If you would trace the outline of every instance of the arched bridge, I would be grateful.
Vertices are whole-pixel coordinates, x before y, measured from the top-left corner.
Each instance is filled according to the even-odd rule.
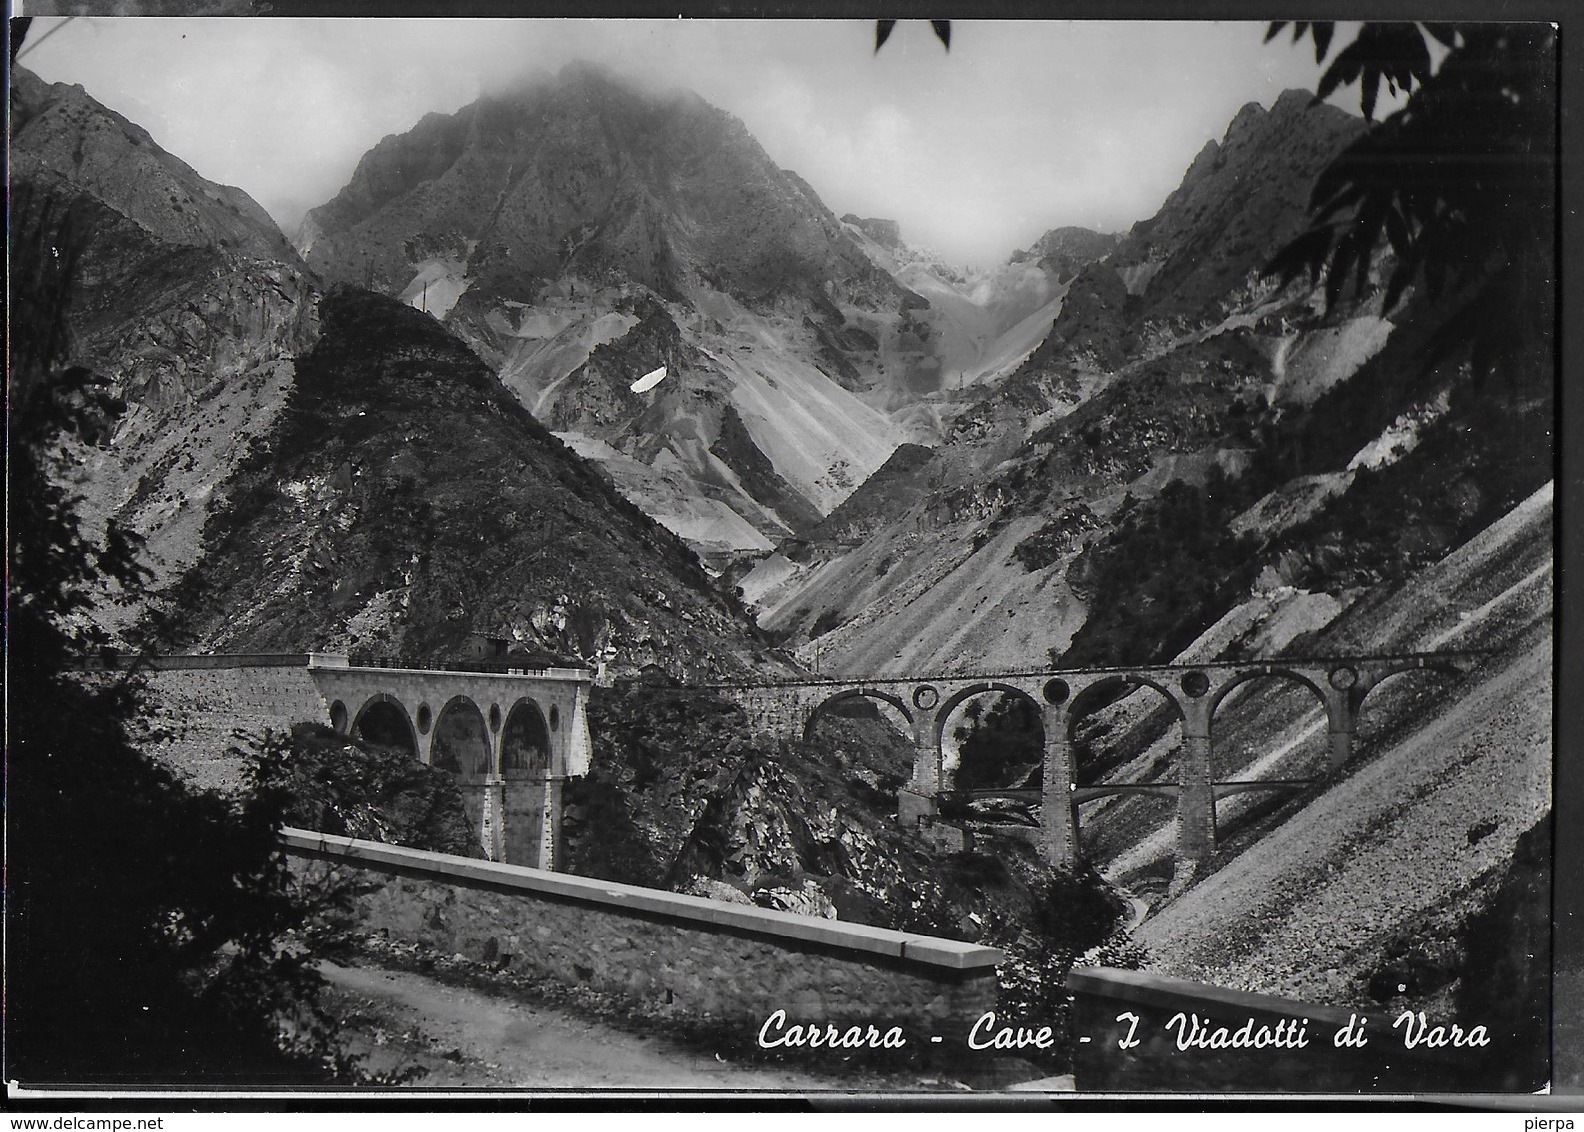
[[[136,668],[147,672],[153,695],[182,720],[182,730],[200,750],[224,747],[236,730],[283,729],[298,721],[327,721],[339,732],[401,749],[456,776],[471,825],[489,859],[553,870],[559,851],[563,785],[566,777],[586,774],[592,749],[586,710],[594,674],[585,668],[534,667],[510,657],[484,663],[458,662],[451,668],[421,668],[396,660],[376,659],[353,664],[346,654],[306,653],[119,657],[85,662],[88,670]]]
[[[515,669],[496,664],[488,671],[350,665],[345,658],[319,656],[309,671],[325,702],[331,724],[338,731],[411,751],[421,761],[455,773],[471,820],[489,859],[553,870],[560,845],[561,794],[566,777],[587,773],[591,749],[586,709],[593,673],[581,668]]]
[[[835,678],[796,682],[718,685],[711,689],[736,701],[763,730],[786,737],[804,737],[821,711],[861,698],[891,705],[907,724],[914,743],[913,774],[899,798],[899,820],[914,825],[938,814],[938,799],[947,787],[943,772],[943,739],[951,714],[973,696],[993,691],[1022,698],[1040,709],[1044,730],[1040,847],[1048,862],[1071,865],[1079,859],[1077,805],[1094,797],[1133,791],[1176,797],[1178,857],[1196,861],[1214,854],[1216,843],[1215,799],[1246,790],[1302,789],[1310,780],[1214,781],[1212,770],[1213,725],[1217,708],[1240,686],[1260,678],[1277,677],[1310,690],[1325,712],[1330,741],[1329,772],[1340,771],[1350,757],[1362,705],[1372,689],[1394,674],[1421,669],[1462,676],[1479,657],[1465,651],[1182,665],[1090,668],[926,677]],[[1182,748],[1177,781],[1130,785],[1078,786],[1073,743],[1074,726],[1082,717],[1144,686],[1158,691],[1181,724]]]

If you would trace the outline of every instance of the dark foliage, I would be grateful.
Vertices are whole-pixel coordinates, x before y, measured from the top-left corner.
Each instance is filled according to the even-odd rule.
[[[1061,507],[1054,517],[1037,531],[1024,539],[1014,549],[1013,554],[1025,570],[1032,572],[1048,567],[1061,559],[1079,539],[1100,527],[1100,521],[1084,503],[1076,501]]]
[[[563,824],[567,870],[583,875],[664,888],[699,807],[742,769],[740,764],[752,745],[740,709],[729,701],[698,695],[668,683],[635,681],[611,690],[597,688],[589,706],[590,727],[595,739],[595,756],[588,776],[567,783]]]
[[[1077,559],[1069,577],[1088,603],[1089,614],[1062,661],[1068,664],[1119,663],[1175,655],[1209,625],[1258,574],[1257,542],[1230,534],[1227,523],[1258,496],[1253,476],[1233,481],[1217,470],[1203,489],[1175,480],[1154,499],[1136,505],[1106,537],[1090,545]]]
[[[1491,1038],[1492,1070],[1503,1078],[1487,1087],[1506,1091],[1528,1091],[1541,1087],[1547,1079],[1550,1062],[1551,1004],[1550,1000],[1552,832],[1549,813],[1518,838],[1510,866],[1490,903],[1466,924],[1461,941],[1465,957],[1455,1006],[1465,1025],[1485,1024]]]
[[[898,20],[877,20],[875,31],[875,52],[877,53],[888,40]],[[951,20],[930,20],[931,28],[944,47],[949,51],[951,40]]]
[[[105,643],[83,616],[94,598],[113,588],[134,593],[143,579],[135,538],[112,523],[99,544],[85,537],[76,516],[79,501],[59,484],[71,443],[96,436],[108,409],[101,382],[69,364],[65,312],[82,235],[74,206],[60,206],[22,191],[14,198],[11,229],[14,291],[9,418],[10,581],[7,796],[7,1073],[29,1081],[299,1082],[330,1079],[353,1068],[333,1050],[329,1023],[313,1006],[319,979],[304,952],[290,943],[309,911],[291,896],[277,834],[284,799],[266,758],[257,764],[253,788],[234,800],[190,793],[171,773],[132,747],[125,726],[140,707],[137,679],[90,679],[72,670],[78,658]]]
[[[1038,707],[1021,695],[1002,695],[986,709],[981,708],[982,700],[971,701],[965,713],[967,725],[956,730],[960,759],[954,784],[959,791],[1024,785],[1024,780],[1029,777],[1028,765],[1042,763],[1044,748],[1043,721]]]
[[[1394,260],[1384,296],[1388,309],[1417,281],[1433,299],[1445,295],[1460,308],[1425,362],[1468,348],[1476,374],[1513,366],[1550,373],[1550,352],[1535,345],[1549,341],[1554,321],[1554,205],[1556,190],[1557,38],[1551,25],[1365,23],[1354,42],[1338,53],[1322,77],[1316,102],[1345,84],[1360,83],[1362,112],[1372,118],[1380,85],[1410,93],[1405,105],[1362,135],[1321,173],[1310,196],[1311,226],[1273,258],[1266,270],[1287,282],[1307,271],[1315,280],[1324,274],[1327,303],[1334,306],[1347,287],[1362,295],[1383,240]],[[1295,24],[1294,41],[1309,32],[1319,62],[1331,44],[1331,23]],[[1448,51],[1432,72],[1430,38]],[[1267,39],[1285,26],[1275,22]]]
[[[322,724],[297,723],[291,729],[289,742],[282,744],[273,770],[276,783],[287,796],[284,823],[301,828],[462,856],[485,856],[469,821],[453,774],[416,761],[408,751],[382,747],[347,737]]]
[[[1334,591],[1385,581],[1399,581],[1463,543],[1543,485],[1552,476],[1551,400],[1512,404],[1491,402],[1463,392],[1446,415],[1422,430],[1418,446],[1384,468],[1360,470],[1349,490],[1312,516],[1280,535],[1263,555],[1269,561],[1285,555],[1304,564],[1291,581],[1305,588]]]

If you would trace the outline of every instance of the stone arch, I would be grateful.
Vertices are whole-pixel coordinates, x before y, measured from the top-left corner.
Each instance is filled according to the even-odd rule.
[[[935,748],[944,765],[947,728],[954,713],[974,697],[989,694],[1005,697],[1010,696],[1023,702],[1031,708],[1040,728],[1039,760],[1042,765],[1047,745],[1044,734],[1045,718],[1039,698],[1027,690],[1014,685],[997,681],[982,681],[963,687],[940,703],[933,721],[933,732]],[[956,786],[959,767],[954,767],[950,775],[950,785]],[[943,765],[941,787],[947,787],[946,773]],[[1038,764],[1032,772],[1038,777],[1039,769]]]
[[[515,701],[507,715],[501,735],[500,769],[502,774],[528,774],[541,775],[551,770],[552,749],[549,725],[545,714],[536,701],[528,697],[522,697]]]
[[[1142,771],[1151,781],[1174,784],[1182,779],[1187,736],[1187,717],[1183,704],[1184,695],[1154,676],[1119,670],[1081,687],[1068,704],[1065,715],[1061,717],[1072,785],[1080,788],[1101,780],[1128,762],[1154,750],[1149,766]],[[1156,693],[1142,714],[1130,722],[1129,728],[1159,728],[1152,732],[1134,732],[1145,736],[1148,746],[1130,754],[1113,742],[1094,740],[1079,742],[1078,725],[1096,713],[1124,703],[1133,693],[1147,688]],[[1114,795],[1102,804],[1103,809],[1122,804],[1132,809],[1143,807],[1153,821],[1154,814],[1148,799]],[[1166,717],[1162,726],[1157,715],[1164,710]]]
[[[1376,692],[1383,685],[1405,675],[1422,672],[1429,673],[1443,679],[1457,679],[1466,675],[1464,670],[1449,662],[1430,660],[1422,662],[1415,660],[1391,665],[1376,673],[1372,673],[1355,688],[1350,699],[1353,727],[1361,737],[1373,737],[1372,733],[1377,729],[1366,726],[1365,721],[1368,717],[1364,709]],[[1397,681],[1393,686],[1402,687],[1401,681]]]
[[[990,692],[1015,695],[1030,701],[1037,710],[1041,706],[1037,699],[1026,690],[998,681],[982,681],[963,687],[942,702],[936,710],[933,725],[933,736],[937,749],[942,745],[946,726],[952,713],[965,702],[975,696]]]
[[[869,687],[859,687],[840,691],[818,702],[809,710],[802,729],[802,736],[806,739],[811,736],[820,718],[833,706],[862,699],[874,700],[888,704],[900,712],[910,728],[914,725],[914,713],[900,697],[880,689]]]
[[[1329,720],[1333,715],[1333,701],[1313,679],[1294,669],[1270,667],[1250,670],[1236,675],[1216,690],[1211,697],[1208,709],[1208,716],[1213,727],[1215,715],[1221,704],[1236,688],[1255,680],[1274,678],[1295,682],[1309,689],[1319,701]]]
[[[1159,693],[1179,721],[1185,718],[1179,697],[1163,684],[1149,677],[1131,673],[1120,673],[1114,676],[1105,677],[1085,687],[1074,696],[1066,714],[1067,740],[1072,741],[1077,723],[1090,714],[1124,698],[1140,688],[1147,687]]]
[[[1282,777],[1304,778],[1322,776],[1332,756],[1332,734],[1349,729],[1345,693],[1323,687],[1321,674],[1310,674],[1294,668],[1270,666],[1240,671],[1211,693],[1207,706],[1207,723],[1211,737],[1211,775],[1216,780],[1247,777],[1246,768],[1256,759],[1278,758],[1287,769]],[[1234,717],[1230,722],[1221,710],[1239,688],[1255,691],[1251,686],[1264,681],[1272,693],[1293,686],[1306,690],[1320,709],[1321,726],[1304,723],[1309,717],[1302,708],[1292,716],[1282,710],[1266,711],[1254,717]],[[1284,743],[1266,747],[1264,737],[1285,735],[1289,736]],[[1240,744],[1240,728],[1253,727]],[[1265,800],[1273,804],[1281,800],[1273,795]]]
[[[1457,679],[1467,675],[1465,670],[1448,661],[1427,658],[1423,660],[1404,661],[1386,668],[1371,679],[1359,700],[1360,708],[1370,695],[1384,682],[1396,676],[1408,673],[1423,672],[1433,673],[1439,676]]]
[[[381,692],[370,696],[360,707],[348,733],[364,742],[406,750],[416,759],[419,754],[418,738],[405,705],[393,695]]]
[[[472,699],[464,694],[452,697],[436,716],[431,751],[431,761],[435,766],[450,770],[467,777],[481,777],[489,773],[491,766],[491,745],[484,713]]]

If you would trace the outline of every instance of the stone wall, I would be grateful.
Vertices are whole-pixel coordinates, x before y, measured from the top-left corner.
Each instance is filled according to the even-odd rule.
[[[357,900],[358,929],[493,963],[570,985],[585,984],[640,1006],[657,1007],[741,1033],[743,1045],[751,1046],[772,1011],[784,1009],[790,1024],[858,1023],[901,1027],[910,1047],[927,1051],[939,1035],[941,1048],[960,1050],[969,1026],[995,1003],[1000,952],[992,948],[603,881],[289,829],[284,836],[296,870],[350,870],[374,886]]]
[[[328,709],[306,666],[306,655],[289,664],[261,663],[229,667],[205,666],[160,668],[148,673],[150,711],[143,743],[149,751],[173,767],[200,788],[225,790],[237,787],[244,760],[227,752],[270,731],[281,732],[297,721],[328,723]]]
[[[1431,1047],[1427,1040],[1407,1049],[1404,1026],[1392,1027],[1402,1011],[1381,1006],[1356,1012],[1157,976],[1146,972],[1097,968],[1074,968],[1067,981],[1073,999],[1074,1075],[1079,1091],[1133,1092],[1386,1093],[1479,1091],[1503,1053],[1492,1047]],[[1427,1017],[1423,1034],[1434,1041],[1437,1026],[1449,1043],[1453,1036],[1449,1018]],[[1337,1044],[1338,1033],[1364,1034],[1365,1045]],[[1258,1042],[1262,1031],[1269,1042],[1261,1048],[1240,1048],[1239,1033]],[[1192,1037],[1196,1017],[1202,1042],[1179,1049],[1179,1037]],[[1299,1049],[1291,1044],[1300,1036],[1308,1043]]]

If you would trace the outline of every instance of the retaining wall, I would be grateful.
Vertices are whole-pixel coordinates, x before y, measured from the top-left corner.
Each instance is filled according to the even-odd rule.
[[[245,738],[261,736],[266,730],[281,732],[297,721],[328,723],[328,708],[307,667],[308,655],[262,659],[283,663],[248,663],[255,658],[235,657],[217,658],[240,664],[234,667],[193,664],[181,667],[157,665],[147,674],[150,708],[144,744],[148,750],[177,769],[201,788],[223,790],[237,786],[244,760],[227,752]],[[195,662],[214,658],[178,658]]]
[[[296,870],[351,870],[374,887],[356,901],[357,931],[391,937],[575,985],[581,982],[639,1005],[653,1006],[740,1032],[744,1046],[752,1045],[772,1011],[786,1010],[787,1025],[872,1023],[882,1031],[897,1025],[913,1049],[960,1049],[969,1027],[996,1004],[998,949],[539,870],[297,830],[284,831],[287,850]]]
[[[1128,1092],[1387,1093],[1479,1091],[1503,1052],[1492,1047],[1432,1048],[1424,1043],[1406,1049],[1403,1028],[1392,1025],[1402,1011],[1380,1007],[1350,1011],[1163,977],[1145,972],[1102,968],[1074,968],[1068,976],[1068,992],[1073,996],[1074,1072],[1076,1087],[1082,1091]],[[1215,1032],[1225,1026],[1227,1042],[1249,1023],[1248,1037],[1304,1037],[1308,1044],[1301,1048],[1270,1044],[1262,1048],[1179,1048],[1178,1038],[1197,1016],[1205,1043],[1216,1041]],[[1337,1045],[1335,1038],[1352,1023],[1352,1035],[1365,1034],[1366,1045]],[[1450,1019],[1431,1016],[1427,1032],[1443,1025],[1443,1036],[1451,1038]],[[1357,1019],[1368,1019],[1361,1032]]]

